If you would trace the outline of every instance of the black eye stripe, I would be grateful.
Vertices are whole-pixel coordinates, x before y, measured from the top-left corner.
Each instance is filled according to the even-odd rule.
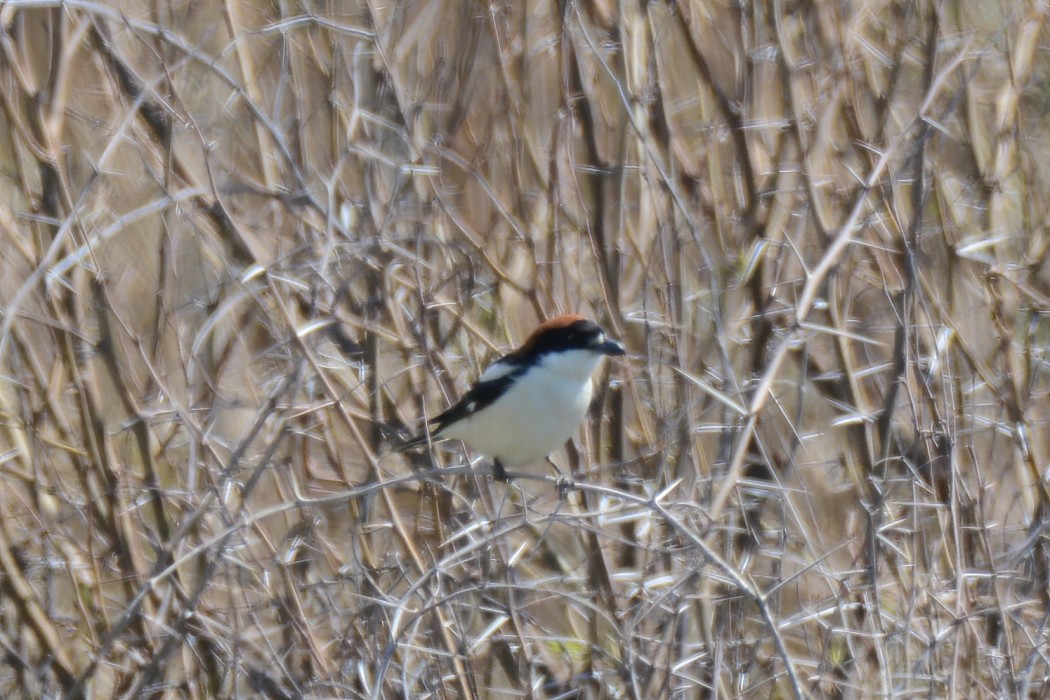
[[[537,355],[542,355],[553,352],[576,349],[585,349],[605,341],[605,334],[599,326],[590,320],[580,319],[567,326],[548,330],[545,334],[535,340],[529,350]],[[528,359],[515,352],[502,359],[510,364],[520,364]]]

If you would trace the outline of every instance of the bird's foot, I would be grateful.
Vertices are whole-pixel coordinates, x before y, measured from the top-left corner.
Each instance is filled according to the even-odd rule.
[[[559,475],[556,479],[556,489],[558,494],[559,500],[564,501],[568,498],[569,493],[576,488],[575,483],[572,479]]]
[[[569,492],[575,489],[575,483],[573,479],[566,476],[554,461],[549,456],[545,459],[551,466],[555,473],[555,485],[560,500],[565,500],[568,496]]]

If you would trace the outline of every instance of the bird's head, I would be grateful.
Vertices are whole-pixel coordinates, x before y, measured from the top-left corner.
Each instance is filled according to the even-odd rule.
[[[507,366],[529,366],[540,365],[577,378],[589,377],[604,356],[622,356],[626,354],[620,343],[608,337],[600,326],[593,321],[577,315],[563,315],[551,319],[538,326],[521,347],[500,360],[500,364]]]

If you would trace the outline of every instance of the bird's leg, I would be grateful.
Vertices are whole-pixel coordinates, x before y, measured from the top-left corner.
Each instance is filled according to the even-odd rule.
[[[560,469],[548,455],[545,460],[551,465],[555,472],[556,476],[556,489],[558,493],[559,499],[564,501],[567,497],[570,490],[574,488],[573,481],[565,476]]]
[[[498,460],[493,460],[493,476],[494,480],[502,482],[509,482],[510,479],[502,463]]]

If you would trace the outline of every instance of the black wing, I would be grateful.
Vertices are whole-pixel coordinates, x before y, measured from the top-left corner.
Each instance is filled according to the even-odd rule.
[[[503,394],[517,378],[521,371],[516,370],[507,374],[475,384],[458,402],[443,412],[430,419],[428,430],[395,448],[398,452],[426,444],[428,440],[440,439],[440,433],[444,428],[489,406]]]

